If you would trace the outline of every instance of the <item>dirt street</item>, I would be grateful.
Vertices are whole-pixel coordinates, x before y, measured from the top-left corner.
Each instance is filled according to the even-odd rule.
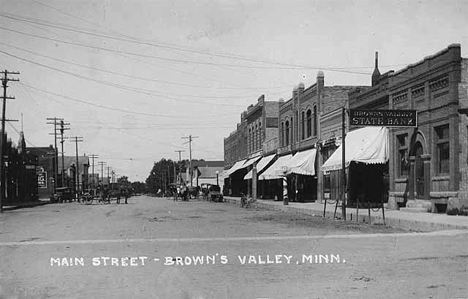
[[[468,243],[468,232],[448,231],[429,233],[410,232],[381,226],[370,226],[276,212],[247,209],[224,203],[211,203],[199,201],[183,202],[142,196],[130,198],[129,204],[85,205],[74,203],[56,204],[4,212],[0,217],[0,298],[256,298],[462,298],[468,294],[468,256],[466,250]]]

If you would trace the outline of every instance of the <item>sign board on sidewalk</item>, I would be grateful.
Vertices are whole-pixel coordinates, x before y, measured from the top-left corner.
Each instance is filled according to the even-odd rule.
[[[396,127],[417,127],[417,110],[370,110],[354,109],[350,109],[350,125],[361,126],[373,126]]]
[[[38,187],[41,188],[47,188],[47,172],[39,172],[38,175]]]

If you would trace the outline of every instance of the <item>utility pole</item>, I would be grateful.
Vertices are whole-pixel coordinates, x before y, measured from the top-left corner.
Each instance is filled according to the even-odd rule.
[[[101,167],[101,186],[102,188],[104,183],[103,178],[104,178],[103,175],[103,168],[106,163],[107,162],[98,162],[98,163]]]
[[[80,174],[79,169],[78,148],[78,142],[83,142],[83,137],[79,137],[75,136],[76,137],[70,137],[71,141],[74,141],[76,146],[76,181],[76,195],[79,202],[79,197],[78,197],[80,189],[80,185],[79,174]]]
[[[95,182],[94,169],[94,159],[99,157],[98,156],[98,155],[93,154],[88,157],[92,159],[92,187],[94,190],[95,186]]]
[[[58,184],[58,156],[57,137],[57,129],[58,121],[64,120],[62,119],[56,117],[52,118],[47,118],[47,120],[52,121],[54,122],[49,122],[46,124],[53,124],[54,126],[54,133],[49,133],[49,135],[54,135],[54,144],[55,148],[54,159],[54,185],[53,183],[54,189],[54,194]]]
[[[115,176],[114,178],[115,172],[114,170],[111,171],[112,179],[112,186],[111,184],[112,188],[112,191],[114,186],[115,180],[114,182]]]
[[[70,128],[66,128],[65,126],[69,126],[71,124],[69,123],[64,123],[64,121],[62,119],[60,122],[60,127],[61,139],[60,143],[61,143],[62,154],[61,156],[62,160],[61,181],[61,187],[64,187],[64,177],[65,179],[64,170],[64,139],[68,139],[68,138],[63,136],[65,130],[70,130]]]
[[[186,152],[183,150],[178,150],[174,151],[179,153],[179,158],[178,163],[179,161],[179,166],[180,168],[181,156],[181,152]],[[177,176],[177,183],[179,183],[180,169],[179,170],[179,174]]]
[[[107,171],[107,180],[109,186],[110,184],[110,175],[109,174],[111,167],[106,167]]]
[[[2,79],[3,95],[2,100],[3,98],[2,121],[1,133],[0,148],[0,205],[0,212],[3,212],[3,204],[5,193],[5,182],[4,175],[5,171],[4,162],[4,148],[5,131],[6,111],[6,99],[14,99],[14,97],[7,97],[7,87],[8,87],[7,83],[10,81],[19,81],[19,79],[8,78],[8,75],[19,75],[19,72],[10,72],[6,70],[4,72],[4,76]]]
[[[182,139],[189,139],[188,144],[189,142],[189,154],[190,160],[189,160],[190,178],[190,185],[192,188],[193,184],[193,180],[192,163],[192,158],[191,147],[191,143],[193,138],[198,138],[198,136],[194,136],[190,135],[187,137],[182,137]]]

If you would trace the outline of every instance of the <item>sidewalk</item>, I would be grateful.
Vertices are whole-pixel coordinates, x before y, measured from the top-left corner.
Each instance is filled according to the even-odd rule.
[[[450,230],[457,229],[468,229],[468,216],[450,216],[445,214],[423,213],[406,212],[394,210],[385,209],[385,225],[418,231]],[[324,206],[322,203],[307,203],[289,202],[289,205],[283,205],[282,201],[265,200],[259,199],[250,206],[268,210],[275,210],[314,216],[323,216]],[[371,224],[383,224],[383,218],[382,211],[373,211],[371,208]],[[346,213],[348,221],[356,221],[356,208],[347,208]],[[368,222],[369,218],[367,209],[359,209],[359,222]],[[327,204],[327,208],[325,214],[327,218],[333,218],[335,208],[334,204]],[[240,197],[224,197],[227,203],[235,204],[240,206]],[[338,207],[336,214],[336,218],[341,218],[341,207]]]
[[[40,200],[32,202],[22,203],[15,205],[7,205],[3,206],[3,211],[14,210],[24,208],[28,208],[43,205],[49,204],[51,200],[47,199],[40,199]]]

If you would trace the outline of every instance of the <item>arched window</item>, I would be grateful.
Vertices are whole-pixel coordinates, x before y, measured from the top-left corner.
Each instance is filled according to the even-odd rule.
[[[248,152],[251,152],[251,140],[252,130],[253,129],[249,128],[248,137],[247,139],[248,143],[247,148],[248,146]]]
[[[313,110],[314,108],[314,136],[318,135],[317,134],[317,128],[318,130],[317,125],[318,121],[317,112],[317,106],[314,106]]]
[[[290,141],[291,144],[294,143],[294,128],[293,117],[291,117],[290,130],[291,136],[290,134],[290,139],[291,143]]]
[[[259,134],[260,148],[262,147],[263,139],[262,129],[262,125],[260,121],[259,123]]]
[[[305,115],[304,111],[302,111],[301,116],[301,139],[303,140],[305,137]]]
[[[288,146],[289,144],[289,133],[290,135],[289,121],[286,121],[285,126],[285,146]]]
[[[312,133],[312,113],[310,109],[308,110],[307,111],[307,137],[310,137]]]
[[[256,123],[255,127],[254,142],[254,151],[257,150],[258,144],[258,126]]]
[[[281,146],[284,146],[285,140],[284,141],[285,135],[285,129],[284,122],[282,122],[281,125],[281,138],[280,142]]]

